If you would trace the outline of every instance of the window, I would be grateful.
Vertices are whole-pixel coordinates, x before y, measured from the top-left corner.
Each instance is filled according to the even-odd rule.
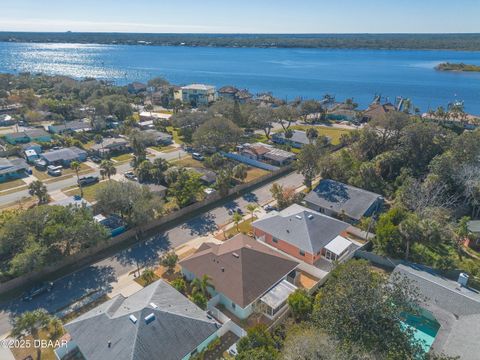
[[[274,237],[272,237],[273,244],[274,243],[278,243],[278,239]]]
[[[300,250],[299,253],[301,256],[305,256],[305,252],[302,250]]]
[[[232,308],[235,309],[236,309],[236,304],[232,302]]]

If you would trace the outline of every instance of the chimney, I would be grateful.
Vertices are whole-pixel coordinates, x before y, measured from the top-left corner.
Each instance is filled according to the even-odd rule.
[[[109,349],[110,347],[111,349],[111,341],[108,341],[107,345]]]
[[[458,280],[458,284],[462,286],[463,287],[467,287],[468,282],[469,278],[469,275],[465,273],[460,273],[459,276]]]

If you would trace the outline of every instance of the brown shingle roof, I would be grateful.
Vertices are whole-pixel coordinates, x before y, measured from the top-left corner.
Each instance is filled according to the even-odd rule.
[[[221,293],[243,308],[250,304],[297,267],[298,263],[290,260],[276,251],[245,235],[240,234],[221,244],[205,243],[193,255],[180,262],[181,266],[199,278],[206,274],[210,277],[216,291]]]

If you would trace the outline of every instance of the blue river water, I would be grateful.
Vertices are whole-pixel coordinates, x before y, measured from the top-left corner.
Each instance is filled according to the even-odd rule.
[[[335,96],[340,101],[350,96],[363,107],[367,106],[376,94],[380,94],[393,102],[397,96],[407,97],[423,111],[440,106],[445,106],[455,100],[464,100],[466,111],[480,115],[480,73],[437,72],[433,67],[442,62],[461,62],[480,65],[480,52],[399,50],[287,49],[180,47],[111,45],[44,44],[0,43],[0,72],[14,72],[26,71],[34,73],[62,74],[78,78],[93,77],[111,80],[118,84],[124,84],[135,80],[144,81],[156,76],[162,76],[176,84],[185,84],[199,82],[218,86],[229,85],[248,89],[253,93],[270,91],[276,96],[289,100],[299,97],[308,98],[320,98],[327,93]]]

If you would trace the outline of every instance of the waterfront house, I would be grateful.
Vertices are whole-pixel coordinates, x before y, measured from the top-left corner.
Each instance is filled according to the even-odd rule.
[[[190,104],[195,107],[200,106],[206,106],[211,103],[215,101],[217,98],[216,88],[214,86],[201,84],[193,84],[181,87],[182,101],[186,103]]]
[[[127,85],[127,91],[131,94],[138,94],[147,90],[147,85],[143,83],[139,82],[134,82]]]
[[[480,351],[480,292],[468,287],[468,274],[460,273],[456,281],[447,278],[425,267],[417,266],[397,265],[392,273],[391,278],[403,277],[409,280],[419,293],[421,301],[419,314],[406,314],[404,322],[415,329],[415,337],[423,339],[425,352],[431,349],[435,354],[442,354],[452,357],[457,357],[463,360],[476,360]]]
[[[236,87],[232,86],[224,86],[218,90],[218,94],[221,99],[228,100],[235,100],[236,98],[236,94],[237,94],[239,90]]]
[[[208,304],[221,305],[236,317],[240,319],[247,319],[256,308],[261,309],[265,315],[272,318],[285,308],[288,295],[297,289],[294,284],[298,263],[290,259],[273,249],[243,234],[239,234],[221,244],[209,243],[203,243],[194,254],[179,262],[185,277],[190,281],[207,275],[214,288],[208,289],[212,297]]]
[[[346,238],[346,231],[350,226],[349,224],[311,210],[297,204],[294,204],[289,207],[279,212],[273,211],[265,217],[252,223],[253,232],[256,239],[266,243],[284,252],[309,264],[314,264],[323,258],[329,261],[334,261],[338,260],[348,253],[354,247],[351,241]]]
[[[10,180],[17,179],[26,176],[27,174],[26,172],[29,168],[27,164],[24,159],[18,158],[12,159],[0,158],[0,183]]]
[[[127,297],[120,294],[87,312],[64,326],[70,337],[70,346],[57,348],[56,352],[57,358],[62,360],[82,358],[90,360],[149,360],[153,359],[172,360],[186,360],[205,349],[211,342],[217,338],[220,326],[215,320],[184,296],[164,281],[160,280]]]
[[[328,179],[322,179],[316,188],[311,191],[304,199],[307,207],[324,214],[340,218],[345,221],[352,223],[358,222],[363,217],[369,217],[381,211],[384,200],[381,195],[345,184],[340,182]]]
[[[389,103],[382,104],[378,103],[372,103],[363,113],[363,121],[365,122],[384,117],[387,113],[393,112],[397,111],[396,107],[393,104]]]
[[[70,166],[71,162],[75,161],[82,162],[86,160],[87,156],[87,152],[77,147],[72,146],[74,147],[64,148],[47,152],[40,155],[41,159],[45,161],[47,165],[60,165],[66,167]]]

